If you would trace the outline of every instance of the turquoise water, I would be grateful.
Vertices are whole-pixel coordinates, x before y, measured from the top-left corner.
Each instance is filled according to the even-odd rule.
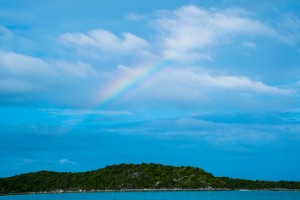
[[[76,200],[300,200],[300,192],[293,192],[271,191],[229,191],[207,192],[202,191],[200,192],[115,192],[93,193],[76,193],[54,194],[47,194],[27,195],[5,196],[1,196],[0,200],[71,200],[69,199]]]

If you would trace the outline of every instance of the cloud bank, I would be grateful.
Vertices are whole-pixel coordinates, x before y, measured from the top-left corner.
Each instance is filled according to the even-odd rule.
[[[216,63],[218,49],[238,44],[254,51],[258,49],[255,40],[262,38],[284,44],[289,45],[286,41],[293,36],[292,31],[297,32],[297,25],[299,21],[294,15],[285,18],[288,33],[284,34],[281,28],[263,22],[247,11],[240,9],[206,9],[190,5],[171,10],[162,10],[146,19],[151,21],[152,37],[143,38],[125,30],[122,34],[117,34],[110,30],[100,28],[82,32],[68,32],[60,34],[56,40],[57,44],[64,52],[61,58],[42,58],[12,51],[0,51],[0,68],[1,72],[0,91],[2,98],[2,103],[29,103],[35,99],[42,101],[49,99],[47,103],[67,105],[81,107],[96,105],[100,95],[108,92],[106,86],[115,84],[121,79],[129,79],[125,84],[131,84],[134,80],[129,80],[132,74],[138,73],[144,70],[143,74],[147,74],[147,70],[152,70],[149,64],[166,60],[173,62],[162,69],[135,83],[137,89],[132,93],[130,101],[137,104],[143,101],[147,102],[147,98],[163,103],[167,100],[193,102],[203,99],[213,99],[217,91],[224,92],[229,91],[236,94],[247,94],[251,96],[259,95],[282,96],[291,97],[296,90],[264,82],[264,77],[253,77],[247,74],[232,74],[220,67]],[[130,20],[137,20],[139,16],[132,13],[126,17]],[[1,31],[7,35],[10,31],[2,26]],[[205,65],[213,65],[213,69]],[[122,96],[118,97],[122,100]]]

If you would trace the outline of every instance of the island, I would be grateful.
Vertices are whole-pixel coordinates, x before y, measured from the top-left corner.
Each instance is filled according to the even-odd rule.
[[[140,164],[122,164],[109,166],[96,170],[85,172],[74,173],[68,172],[62,172],[42,171],[18,175],[6,178],[0,178],[0,195],[15,194],[50,193],[73,192],[86,192],[109,191],[161,191],[202,190],[208,191],[219,190],[300,190],[300,182],[286,181],[280,181],[276,182],[268,181],[237,179],[226,177],[216,177],[200,168],[185,166],[180,167],[149,163],[149,164],[144,163]]]

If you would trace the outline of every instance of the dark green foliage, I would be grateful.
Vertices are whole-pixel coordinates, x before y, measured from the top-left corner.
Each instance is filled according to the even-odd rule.
[[[43,171],[25,174],[7,178],[0,178],[0,194],[35,192],[49,192],[62,190],[67,191],[76,191],[83,190],[87,191],[98,190],[120,190],[143,189],[223,189],[296,189],[300,189],[300,182],[290,182],[282,181],[278,182],[258,181],[254,181],[238,179],[233,179],[226,177],[215,177],[211,174],[206,172],[202,169],[190,167],[179,167],[167,166],[156,164],[143,164],[138,165],[136,164],[124,164],[109,166],[98,170],[81,173],[62,173]]]

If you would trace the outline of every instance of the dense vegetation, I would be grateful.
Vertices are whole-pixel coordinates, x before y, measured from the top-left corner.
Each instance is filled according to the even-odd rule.
[[[109,190],[122,190],[145,189],[205,189],[209,190],[218,189],[300,189],[300,182],[292,182],[282,181],[278,182],[262,181],[254,181],[238,179],[234,179],[226,177],[215,177],[211,174],[206,172],[202,169],[190,167],[179,167],[167,166],[156,164],[143,164],[138,165],[136,164],[124,164],[109,166],[98,170],[81,173],[63,173],[44,171],[19,175],[7,178],[0,178],[0,194],[38,192],[73,191],[86,191]]]

